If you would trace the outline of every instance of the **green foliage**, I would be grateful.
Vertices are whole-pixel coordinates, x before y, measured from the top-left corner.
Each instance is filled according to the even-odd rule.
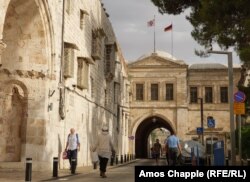
[[[210,49],[215,42],[224,50],[228,49],[229,47],[233,47],[239,54],[241,60],[245,63],[249,63],[250,53],[250,0],[151,0],[158,8],[159,12],[163,14],[165,13],[174,15],[179,14],[185,11],[186,9],[191,8],[190,15],[186,17],[188,21],[192,24],[194,28],[191,34],[196,41],[206,49]]]
[[[250,126],[244,126],[246,127],[242,127],[242,155],[245,159],[246,157],[250,158]]]

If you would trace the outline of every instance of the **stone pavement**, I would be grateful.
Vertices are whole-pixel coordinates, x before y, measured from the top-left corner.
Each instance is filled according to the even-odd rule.
[[[0,169],[0,182],[24,182],[25,180],[25,168],[24,170],[6,169]],[[50,171],[44,171],[40,172],[34,171],[32,173],[32,182],[39,181],[51,181],[57,178],[53,178],[52,175],[52,170]],[[93,169],[93,166],[87,166],[83,167],[78,167],[75,175],[81,174],[82,175],[92,173],[99,173],[99,169]],[[58,173],[58,178],[63,180],[63,178],[68,178],[72,177],[71,173],[69,169],[60,169]],[[134,160],[129,162],[112,166],[108,166],[108,169],[110,169],[125,165],[136,161],[138,160]]]

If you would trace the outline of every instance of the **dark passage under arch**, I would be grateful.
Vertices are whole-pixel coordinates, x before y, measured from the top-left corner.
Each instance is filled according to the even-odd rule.
[[[173,129],[168,122],[159,117],[154,116],[146,119],[142,122],[141,122],[136,131],[135,140],[135,150],[136,158],[147,158],[148,152],[147,154],[148,147],[147,149],[148,143],[148,138],[150,134],[154,129],[159,128],[164,128],[170,131],[170,132],[174,130]],[[154,118],[156,119],[153,119]]]

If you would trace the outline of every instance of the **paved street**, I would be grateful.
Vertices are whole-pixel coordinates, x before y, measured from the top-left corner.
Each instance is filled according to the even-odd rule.
[[[80,174],[73,177],[71,177],[61,178],[57,180],[52,180],[55,181],[65,181],[86,182],[92,182],[90,181],[97,182],[101,182],[105,181],[112,182],[133,182],[134,180],[134,166],[137,165],[149,165],[147,166],[155,165],[154,160],[146,159],[144,160],[139,160],[135,162],[129,164],[114,168],[108,170],[106,174],[107,174],[108,177],[104,179],[99,176],[99,172],[97,169],[96,171],[89,174],[82,175]],[[164,160],[160,161],[161,165],[164,165]]]
[[[92,182],[90,181],[96,182],[100,181],[117,182],[117,181],[122,182],[130,182],[134,181],[134,166],[137,165],[146,165],[150,166],[155,165],[154,160],[150,159],[145,159],[141,160],[137,160],[134,162],[130,162],[130,163],[117,166],[109,166],[106,174],[107,174],[108,177],[104,179],[99,176],[99,171],[98,169],[94,170],[90,167],[79,168],[77,172],[78,172],[77,175],[70,175],[70,171],[68,170],[60,170],[59,173],[59,178],[55,179],[56,178],[51,178],[52,173],[51,171],[37,172],[33,172],[32,177],[32,181],[71,181]],[[25,174],[24,171],[6,171],[0,170],[0,181],[9,182],[14,182],[21,181],[23,182]],[[159,165],[164,165],[165,160],[161,160]]]

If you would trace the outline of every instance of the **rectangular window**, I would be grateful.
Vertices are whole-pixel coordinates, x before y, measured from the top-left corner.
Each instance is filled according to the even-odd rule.
[[[64,45],[65,46],[64,49],[64,77],[68,78],[72,78],[74,75],[74,49],[72,48],[67,47]]]
[[[212,103],[213,101],[213,96],[212,87],[205,87],[205,103]]]
[[[86,60],[87,59],[81,58],[78,57],[77,60],[78,65],[77,74],[77,87],[81,89],[87,89],[88,87],[88,81],[89,79],[88,80],[89,73],[88,75],[89,71],[89,65]]]
[[[158,84],[151,84],[151,100],[158,100]]]
[[[143,95],[144,91],[144,85],[142,84],[136,84],[136,100],[143,100],[144,98],[144,93]]]
[[[102,44],[102,40],[98,32],[94,31],[92,31],[92,51],[91,56],[92,54],[93,59],[98,60],[102,59],[101,58]]]
[[[120,84],[116,82],[114,84],[114,103],[116,104],[120,101],[120,97],[118,96],[120,96],[119,92],[120,94]]]
[[[112,46],[110,43],[109,45],[105,45],[105,59],[106,63],[105,68],[105,73],[107,73],[111,72],[111,60]]]
[[[94,98],[95,90],[94,91],[95,88],[94,81],[93,77],[90,78],[91,92],[91,97]]]
[[[173,84],[166,84],[166,100],[173,100]]]
[[[84,23],[84,11],[82,10],[80,10],[80,29],[83,29]]]
[[[228,103],[228,87],[220,87],[220,97],[221,103]]]
[[[198,96],[197,87],[190,87],[190,103],[197,103],[197,102],[198,98],[197,100]]]

